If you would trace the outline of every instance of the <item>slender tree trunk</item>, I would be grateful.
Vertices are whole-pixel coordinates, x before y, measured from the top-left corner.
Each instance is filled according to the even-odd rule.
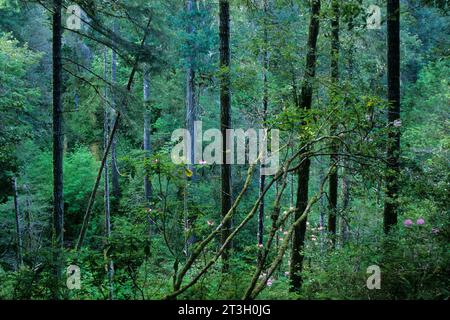
[[[143,77],[143,86],[144,106],[144,110],[143,114],[144,122],[143,145],[144,151],[144,163],[148,164],[147,163],[147,159],[151,156],[151,130],[150,107],[149,103],[150,97],[150,88],[149,69],[145,67]],[[151,209],[151,203],[153,190],[152,188],[151,179],[148,174],[147,170],[145,170],[144,181],[144,193],[145,199],[149,206],[149,209]],[[149,211],[147,214],[148,227],[148,231],[149,241],[151,241],[153,230],[153,222]]]
[[[349,209],[350,205],[351,174],[349,165],[350,164],[346,156],[344,159],[344,167],[342,179],[342,198],[343,196],[342,211],[344,216],[341,220],[341,239],[343,247],[348,241],[350,235],[349,232],[348,217],[347,210]],[[354,44],[350,42],[350,46],[348,54],[348,77],[350,82],[353,78],[353,67],[354,59],[353,54],[354,48]],[[348,33],[352,34],[354,27],[353,17],[350,17],[348,24]],[[346,102],[349,103],[348,98],[346,95]]]
[[[330,165],[335,167],[334,168],[329,177],[329,206],[328,227],[328,231],[331,237],[333,247],[335,246],[336,240],[337,201],[338,197],[338,169],[337,164],[339,160],[337,154],[339,150],[337,142],[334,139],[331,143],[331,148]],[[334,97],[337,92],[339,79],[339,14],[340,9],[338,0],[332,0],[331,39],[331,76],[332,84],[330,97],[331,101],[334,101]],[[331,128],[331,134],[335,133],[337,129],[334,123]],[[337,106],[333,103],[330,103],[333,109]]]
[[[151,140],[150,115],[149,104],[150,94],[149,71],[150,70],[146,69],[143,75],[143,85],[144,107],[144,124],[143,145],[145,156],[146,160],[151,154]],[[152,196],[152,187],[150,179],[147,172],[144,177],[144,193],[146,201],[150,203]]]
[[[110,150],[112,143],[112,139],[113,139],[118,126],[119,116],[120,118],[120,113],[118,111],[110,134],[108,143],[104,151],[99,170],[89,199],[86,211],[84,216],[77,243],[75,248],[77,252],[80,250],[83,244],[89,222],[98,187],[100,183],[101,178],[106,162],[108,153]]]
[[[104,202],[105,224],[104,226],[105,230],[106,248],[104,253],[107,260],[107,270],[109,285],[109,299],[113,301],[113,277],[114,271],[113,260],[109,257],[108,252],[109,239],[111,235],[110,193],[109,178],[109,165],[106,157],[104,168]],[[105,104],[104,117],[104,151],[107,148],[109,139],[110,127],[110,113],[109,106]],[[107,72],[108,68],[107,59],[107,49],[105,46],[104,51],[104,79],[107,79]],[[107,99],[107,88],[105,85],[105,99]]]
[[[33,248],[32,239],[32,233],[31,212],[31,198],[29,194],[28,188],[25,186],[27,193],[25,202],[26,202],[25,218],[26,228],[26,249],[29,254],[32,250]]]
[[[399,183],[400,165],[399,161],[400,155],[400,131],[397,127],[400,123],[400,11],[399,0],[387,0],[387,43],[388,95],[389,106],[388,111],[388,125],[390,129],[388,134],[387,153],[386,192],[385,196],[384,217],[384,232],[388,233],[392,227],[396,225],[397,219]]]
[[[115,136],[112,143],[111,148],[111,166],[112,188],[112,193],[114,197],[113,206],[114,211],[117,211],[121,192],[119,182],[119,172],[117,166],[116,144],[117,140],[117,136]],[[111,83],[116,86],[117,78],[117,61],[116,54],[114,50],[112,50],[111,63]],[[116,35],[118,32],[118,27],[117,22],[114,22],[113,31]],[[114,93],[113,92],[112,97],[113,104],[115,105],[116,101]]]
[[[342,210],[344,214],[344,216],[341,220],[341,236],[342,246],[343,246],[348,242],[349,238],[349,228],[347,220],[348,216],[347,214],[346,214],[349,207],[350,201],[350,175],[347,168],[347,163],[345,163],[345,167],[342,180],[342,191],[343,197]]]
[[[219,33],[220,37],[220,70],[221,74],[220,81],[220,101],[221,123],[221,130],[224,140],[222,152],[221,181],[221,213],[223,218],[228,212],[232,205],[231,169],[231,165],[226,163],[227,155],[227,145],[232,142],[227,138],[226,130],[231,128],[231,107],[230,78],[230,14],[229,9],[230,5],[228,0],[220,0],[219,5],[220,9],[219,13],[220,19]],[[228,237],[231,229],[231,221],[222,226],[221,239],[223,244]],[[226,272],[229,266],[228,261],[230,246],[229,244],[222,254],[223,266],[223,271]]]
[[[263,111],[262,115],[263,119],[263,125],[265,126],[267,115],[268,103],[269,99],[268,94],[268,71],[269,65],[268,42],[267,18],[268,8],[268,0],[264,0],[264,18],[263,27],[264,37],[263,42],[264,40],[263,57]],[[265,206],[264,197],[260,201],[258,220],[258,246],[263,247],[264,224]],[[264,191],[265,185],[265,175],[260,174],[259,189],[260,195],[262,195]],[[260,166],[260,173],[262,168],[262,163]]]
[[[23,256],[22,252],[23,246],[22,234],[21,219],[20,213],[19,202],[17,186],[17,180],[15,177],[13,180],[14,199],[15,219],[16,224],[17,244],[17,271],[23,264]]]
[[[189,167],[193,173],[192,180],[195,180],[195,175],[194,168],[193,164],[195,163],[195,144],[196,144],[194,132],[194,123],[196,119],[195,90],[195,80],[194,57],[194,48],[193,44],[192,37],[194,33],[194,25],[193,16],[195,4],[196,0],[187,0],[187,8],[188,24],[187,31],[189,39],[187,44],[189,52],[187,60],[186,81],[186,118],[187,130],[189,131],[191,138],[191,143],[188,147],[189,153],[189,159],[188,159],[191,164]]]
[[[60,298],[59,288],[61,281],[61,271],[62,263],[61,256],[63,248],[63,222],[64,212],[63,189],[63,124],[62,101],[61,97],[62,93],[62,66],[61,51],[62,35],[61,14],[62,0],[53,0],[53,7],[54,10],[52,20],[53,43],[52,47],[53,67],[53,245],[54,249],[53,256],[53,273],[54,279],[53,298],[56,299]]]
[[[300,101],[300,106],[306,110],[311,109],[312,99],[312,82],[315,76],[316,62],[316,47],[319,29],[320,0],[312,0],[312,5],[307,48],[308,52],[306,58],[306,64],[304,80],[302,85]],[[303,251],[307,221],[307,217],[295,228],[292,243],[292,249],[290,271],[291,290],[296,291],[300,290],[302,282],[302,278],[301,274],[303,267],[304,256]],[[298,170],[298,179],[297,198],[295,220],[299,219],[302,214],[307,207],[308,199],[309,175],[310,171],[310,162],[309,158],[305,158],[301,154],[302,163]]]

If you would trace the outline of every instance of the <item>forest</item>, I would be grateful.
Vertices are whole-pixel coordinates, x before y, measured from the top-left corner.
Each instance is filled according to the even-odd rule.
[[[450,296],[450,21],[448,0],[0,0],[0,300],[447,300]]]

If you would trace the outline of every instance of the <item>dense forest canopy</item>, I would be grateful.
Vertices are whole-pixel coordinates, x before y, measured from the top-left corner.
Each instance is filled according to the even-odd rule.
[[[0,0],[0,299],[448,299],[450,284],[449,216],[450,22],[448,1],[399,0],[122,0]],[[230,129],[242,129],[236,140],[228,134]],[[230,154],[244,162],[229,162]]]

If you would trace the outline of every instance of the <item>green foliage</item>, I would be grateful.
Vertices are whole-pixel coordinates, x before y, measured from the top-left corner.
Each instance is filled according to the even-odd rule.
[[[231,68],[219,69],[218,5],[213,1],[196,1],[194,11],[188,15],[183,0],[114,2],[110,7],[96,1],[76,1],[90,17],[92,26],[83,30],[85,37],[65,29],[63,37],[64,194],[64,269],[73,263],[81,268],[81,290],[69,290],[54,281],[52,265],[52,207],[53,195],[52,146],[51,31],[46,10],[33,3],[0,0],[0,299],[50,299],[52,286],[60,285],[64,299],[108,299],[110,286],[106,266],[110,260],[114,263],[113,288],[114,299],[162,299],[174,291],[174,281],[202,241],[221,226],[220,164],[176,165],[171,161],[172,131],[186,126],[186,67],[193,66],[198,120],[203,121],[203,131],[220,126],[219,96],[220,80],[225,72],[231,75],[233,128],[268,128],[281,130],[281,164],[307,144],[311,156],[310,197],[317,192],[330,164],[330,145],[337,144],[340,153],[337,171],[339,182],[347,181],[348,194],[339,183],[338,220],[341,225],[334,250],[325,224],[329,213],[327,181],[321,199],[309,212],[304,251],[303,285],[299,293],[290,292],[289,253],[285,254],[258,299],[449,299],[449,248],[449,100],[448,18],[444,1],[402,1],[401,14],[401,53],[402,121],[393,128],[386,125],[386,37],[385,18],[381,30],[366,30],[366,10],[371,1],[341,1],[339,84],[330,79],[330,2],[322,1],[316,75],[311,84],[314,92],[312,109],[306,111],[299,102],[305,71],[310,3],[306,1],[273,0],[265,14],[260,1],[231,1]],[[242,299],[255,273],[262,248],[257,245],[258,211],[233,239],[228,272],[223,274],[221,257],[178,299]],[[121,194],[119,198],[111,196],[111,236],[105,233],[105,176],[101,178],[83,248],[78,253],[73,250],[104,150],[105,114],[113,121],[116,110],[122,112],[116,137],[116,160]],[[387,136],[390,130],[401,131],[401,163],[399,224],[388,237],[381,233]],[[222,241],[218,232],[188,269],[180,286],[188,285],[216,254]],[[260,192],[258,169],[232,218],[235,229],[253,208]],[[264,243],[272,229],[276,195],[284,186],[276,181],[265,194]],[[257,282],[262,280],[279,251],[292,217],[275,229],[274,241]],[[17,265],[17,236],[11,178],[17,178],[24,265]],[[282,214],[295,205],[298,174],[290,171],[279,206]],[[244,186],[248,165],[232,166],[232,195],[235,200]],[[381,267],[381,290],[370,290],[366,287],[367,267],[374,264]],[[150,116],[151,154],[144,154],[142,141],[144,109]],[[149,71],[149,102],[142,101],[143,69]],[[112,48],[117,54],[117,78],[113,84],[111,73]],[[152,184],[152,198],[145,199],[143,182],[146,175]],[[149,31],[143,49],[138,49],[149,18]],[[126,88],[133,69],[135,75],[129,92]],[[263,99],[267,93],[267,114],[263,114]],[[111,183],[112,160],[107,158]],[[269,61],[267,69],[264,62],[266,52]],[[413,226],[403,225],[410,218]],[[119,30],[112,36],[113,25]]]

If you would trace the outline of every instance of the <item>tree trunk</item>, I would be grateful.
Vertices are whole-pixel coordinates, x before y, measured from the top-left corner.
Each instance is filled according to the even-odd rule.
[[[119,172],[117,166],[116,145],[117,137],[115,136],[112,143],[111,148],[111,166],[112,188],[112,193],[114,197],[113,204],[113,210],[117,212],[120,195],[121,194],[119,182]],[[116,54],[114,50],[112,50],[111,63],[111,83],[116,86],[117,78],[117,69]],[[116,35],[118,32],[118,27],[117,22],[114,22],[113,31]],[[112,99],[114,106],[116,101],[114,93],[112,95]]]
[[[188,160],[191,165],[188,166],[193,173],[192,180],[195,180],[195,175],[194,168],[193,164],[195,163],[195,144],[196,144],[194,132],[194,123],[196,119],[195,90],[195,81],[194,58],[194,48],[192,38],[194,32],[193,19],[194,6],[196,1],[194,0],[187,0],[187,7],[188,25],[187,29],[188,37],[188,44],[187,42],[189,52],[187,60],[186,83],[186,118],[187,130],[189,131],[191,138],[191,143],[189,147],[188,145],[189,151]]]
[[[26,204],[25,216],[26,230],[26,246],[25,246],[28,253],[32,253],[31,252],[33,248],[32,237],[33,229],[32,231],[31,212],[31,196],[29,195],[29,191],[26,185],[25,188],[27,193],[25,202]]]
[[[339,160],[337,154],[339,150],[337,142],[334,139],[331,143],[331,148],[330,165],[335,167],[334,168],[329,177],[329,206],[328,227],[328,231],[331,238],[333,247],[335,246],[336,240],[337,198],[338,200],[338,169],[337,164]],[[337,92],[339,79],[339,13],[340,9],[338,0],[332,0],[331,39],[331,79],[332,83],[330,97],[331,102],[335,100],[333,98]],[[337,129],[334,123],[331,128],[331,134],[335,134]],[[331,103],[331,106],[334,111],[336,106],[335,104]]]
[[[230,42],[230,25],[229,0],[220,0],[219,2],[220,12],[219,10],[220,22],[219,30],[220,38],[220,101],[221,123],[221,131],[223,139],[221,175],[221,213],[223,218],[227,214],[231,207],[232,203],[231,172],[231,165],[226,163],[227,155],[227,146],[230,142],[226,134],[226,130],[231,128],[231,104],[230,81],[230,50],[229,46]],[[223,267],[223,272],[227,271],[229,266],[228,261],[229,251],[231,246],[228,244],[222,255]],[[223,244],[228,237],[231,229],[231,221],[222,226],[221,239]]]
[[[90,218],[92,212],[92,208],[95,200],[95,196],[100,182],[104,167],[106,163],[107,156],[112,144],[113,139],[118,126],[119,116],[120,118],[120,112],[117,113],[110,135],[108,143],[104,151],[100,166],[88,203],[86,211],[84,216],[77,243],[75,248],[77,252],[80,250],[83,244],[87,229]]]
[[[268,69],[269,65],[268,44],[267,16],[268,12],[268,0],[264,0],[264,16],[263,29],[264,29],[263,58],[263,111],[262,115],[263,119],[263,126],[265,126],[267,116],[268,102]],[[260,202],[258,220],[258,247],[263,247],[264,223],[265,205],[263,196]],[[260,196],[263,194],[265,186],[265,175],[260,174],[259,187]],[[260,167],[260,173],[262,168],[262,163]]]
[[[388,134],[387,151],[386,192],[385,196],[384,217],[384,232],[388,233],[392,227],[396,225],[397,221],[398,198],[399,186],[398,180],[400,171],[400,165],[399,161],[400,153],[400,131],[397,127],[400,123],[400,13],[399,0],[387,0],[387,42],[388,94],[387,92],[389,105],[388,112],[388,125],[390,129]]]
[[[150,123],[149,106],[150,92],[149,85],[150,87],[149,80],[149,69],[145,69],[143,76],[143,85],[144,107],[144,123],[143,144],[145,159],[147,159],[151,154],[151,140],[150,136],[151,132]],[[152,188],[151,181],[147,173],[146,173],[144,177],[144,193],[146,201],[150,203],[152,196]]]
[[[53,273],[54,279],[53,298],[56,299],[60,298],[59,289],[61,278],[61,272],[62,262],[61,257],[63,246],[63,222],[64,212],[63,189],[63,129],[62,98],[61,100],[62,90],[62,66],[61,51],[62,35],[61,14],[62,0],[54,0],[53,4],[54,10],[52,18],[52,24],[53,42],[52,47],[53,69],[53,244],[54,248],[53,257]]]
[[[104,224],[105,232],[105,254],[107,266],[107,270],[109,285],[109,299],[112,300],[113,298],[113,262],[110,258],[107,252],[108,252],[109,239],[111,235],[110,201],[109,173],[109,166],[107,158],[106,159],[103,172],[104,174],[104,202],[105,226]],[[109,115],[110,113],[109,106],[105,104],[104,117],[104,150],[106,150],[108,145],[110,129],[110,119]],[[107,49],[105,46],[104,51],[104,79],[107,79]],[[105,99],[107,99],[107,88],[105,85]]]
[[[350,206],[350,199],[351,179],[350,162],[346,156],[344,159],[344,168],[342,178],[342,207],[343,217],[341,220],[341,235],[342,247],[348,242],[350,236],[349,232],[348,217],[347,211]],[[353,53],[354,49],[354,45],[351,41],[348,53],[348,81],[351,81],[353,78],[353,71],[354,57]],[[350,17],[348,24],[348,33],[352,34],[354,27],[353,17]],[[346,95],[346,104],[351,102]],[[348,138],[345,139],[348,140]]]
[[[316,47],[319,29],[320,0],[312,0],[311,16],[310,21],[307,47],[308,51],[306,58],[306,64],[304,80],[302,85],[300,101],[300,107],[310,110],[312,102],[312,82],[315,76],[316,62]],[[302,273],[304,255],[303,252],[307,220],[307,217],[295,228],[292,243],[292,248],[290,272],[291,291],[299,291],[302,283],[301,271]],[[300,158],[303,161],[298,170],[297,202],[296,205],[297,210],[295,214],[295,220],[299,219],[302,214],[306,209],[308,201],[308,186],[309,182],[310,160],[303,157],[303,153]]]
[[[19,203],[17,187],[17,179],[13,177],[14,202],[15,216],[16,227],[17,241],[17,270],[22,266],[23,262],[23,258],[22,251],[23,247],[22,232],[21,221]]]
[[[348,242],[349,238],[349,230],[348,221],[347,223],[348,216],[346,213],[350,203],[350,175],[347,168],[347,163],[345,163],[345,167],[342,180],[342,191],[343,195],[342,212],[344,213],[343,217],[344,216],[341,220],[341,236],[342,246],[343,246]]]

